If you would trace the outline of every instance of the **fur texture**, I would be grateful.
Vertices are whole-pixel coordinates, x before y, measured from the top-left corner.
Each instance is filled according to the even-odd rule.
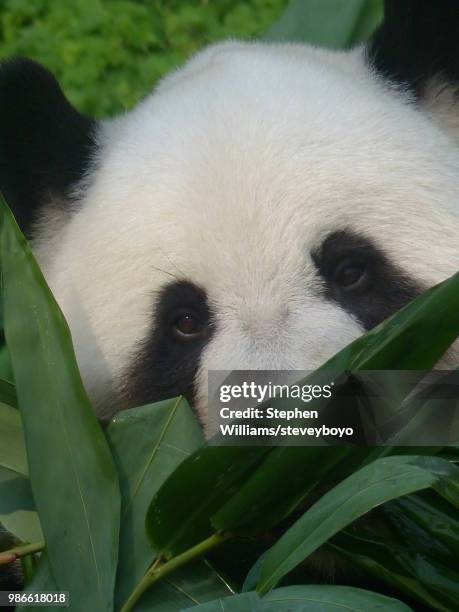
[[[410,277],[428,286],[445,278],[459,268],[458,237],[459,152],[453,141],[427,113],[422,113],[409,98],[377,78],[365,65],[362,52],[335,54],[301,46],[230,43],[207,49],[162,83],[158,90],[127,115],[99,126],[98,172],[81,188],[80,205],[52,248],[38,237],[34,247],[51,286],[70,323],[79,361],[89,390],[103,410],[112,405],[106,389],[118,393],[137,348],[154,326],[154,294],[173,278],[191,281],[206,289],[218,330],[201,355],[197,387],[199,411],[205,412],[207,369],[312,369],[363,332],[355,318],[322,296],[322,282],[310,255],[330,233],[347,228],[374,241]]]

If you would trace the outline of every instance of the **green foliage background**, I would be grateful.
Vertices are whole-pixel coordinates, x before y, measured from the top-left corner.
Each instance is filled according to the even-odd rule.
[[[43,63],[55,74],[72,103],[83,112],[96,117],[109,116],[131,107],[147,92],[162,75],[179,65],[189,56],[208,43],[230,37],[245,38],[259,37],[279,16],[289,0],[36,0],[0,0],[0,58],[15,55],[24,55]]]

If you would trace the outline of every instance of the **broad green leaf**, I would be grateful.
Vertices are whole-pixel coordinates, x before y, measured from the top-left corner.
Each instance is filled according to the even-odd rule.
[[[47,544],[50,563],[59,589],[70,591],[83,610],[112,610],[115,575],[117,562],[120,500],[118,479],[107,442],[95,416],[80,378],[67,325],[10,211],[2,200],[0,204],[1,218],[0,234],[5,336],[13,367],[17,393],[23,421],[32,491]]]
[[[180,465],[155,495],[149,508],[146,522],[147,532],[155,550],[167,557],[173,556],[189,548],[213,532],[209,518],[229,499],[256,468],[269,449],[263,448],[213,447],[205,446]]]
[[[352,34],[352,38],[349,42],[349,46],[354,46],[360,43],[368,40],[383,20],[383,0],[366,0]]]
[[[342,477],[348,476],[362,459],[365,464],[381,455],[399,454],[388,446],[371,449],[367,448],[360,449],[350,448],[279,447],[272,452],[254,474],[211,520],[215,528],[248,533],[262,531],[277,523],[287,516],[305,500],[315,484],[320,482],[322,488],[327,482],[329,477],[339,480],[339,473],[345,471]],[[407,403],[403,410],[414,413],[398,436],[397,441],[401,440],[403,435],[409,435],[411,440],[416,439],[421,443],[424,435],[432,435],[424,422],[431,423],[440,413],[445,420],[456,404],[448,395],[457,394],[457,373],[454,371],[447,374],[436,383],[426,388]],[[415,450],[407,447],[400,453],[433,455],[443,447],[434,448],[425,446]],[[399,382],[398,377],[391,376],[391,372],[387,372],[387,386]],[[319,467],[315,470],[305,472],[304,465],[314,465]],[[438,397],[438,390],[448,388],[444,397]],[[394,411],[392,407],[390,412],[399,418],[402,410]],[[456,428],[450,428],[448,433],[452,436]],[[273,478],[279,484],[272,488]],[[339,469],[331,469],[340,461]],[[416,377],[410,376],[410,380]]]
[[[335,536],[326,546],[340,554],[350,566],[354,565],[372,576],[427,606],[432,609],[448,612],[455,609],[459,596],[459,572],[456,561],[457,557],[451,555],[447,562],[436,557],[438,546],[434,535],[427,532],[421,535],[419,531],[410,530],[407,534],[394,522],[381,526],[372,521],[370,525],[361,525],[357,523],[348,527]],[[413,496],[408,496],[401,499],[408,499]]]
[[[459,444],[452,444],[444,447],[438,450],[438,455],[449,460],[453,462],[459,462]]]
[[[0,403],[0,523],[11,533],[22,542],[35,542],[43,539],[39,518],[34,503],[28,475],[27,459],[20,412],[10,406]]]
[[[270,41],[305,42],[316,45],[339,49],[347,48],[366,40],[382,19],[382,2],[377,0],[317,0],[293,0],[279,20],[269,29],[264,38]]]
[[[412,609],[398,600],[376,593],[357,588],[342,586],[327,586],[306,585],[302,586],[291,586],[275,589],[262,598],[256,593],[250,592],[219,600],[185,610],[183,612],[253,612],[341,612],[345,610],[355,612],[385,611],[390,612],[408,612]]]
[[[228,598],[222,598],[200,605],[187,608],[181,612],[190,612],[192,611],[199,612],[260,612],[265,609],[262,606],[262,602],[257,593],[251,592],[240,594],[238,594]]]
[[[145,518],[152,495],[156,493],[163,482],[179,464],[202,444],[203,440],[202,432],[185,399],[180,397],[154,404],[121,412],[113,420],[107,430],[107,435],[119,475],[122,501],[120,532],[120,542],[115,599],[120,605],[124,602],[154,559],[155,554],[147,538],[145,527]]]
[[[217,598],[226,598],[234,593],[219,576],[203,561],[199,561],[177,571],[165,580],[152,586],[142,597],[136,606],[136,612],[172,612],[213,600]]]
[[[416,448],[404,447],[398,448],[384,447],[355,449],[350,447],[345,448],[281,447],[272,452],[254,474],[243,485],[240,490],[212,519],[214,528],[247,533],[251,533],[267,529],[287,516],[305,500],[315,484],[320,482],[322,488],[327,484],[329,476],[337,482],[357,468],[362,457],[366,464],[382,455],[399,454],[421,454],[433,455],[443,449],[424,446]],[[427,433],[424,419],[431,424],[441,413],[444,420],[456,405],[458,375],[456,370],[445,374],[406,402],[403,410],[413,414],[407,422],[406,426],[399,434],[400,438],[409,429],[410,440],[417,439],[422,443],[423,435],[430,435],[430,427]],[[388,372],[384,383],[390,393],[392,386],[402,387],[405,379]],[[313,471],[305,471],[304,465],[312,465],[319,466]],[[403,409],[396,411],[390,410],[399,417]],[[455,429],[450,427],[449,432],[452,437]],[[276,487],[272,487],[273,478],[278,483]],[[411,374],[408,379],[415,381],[416,377]],[[338,469],[331,469],[339,462]],[[385,379],[377,378],[378,383]]]
[[[257,589],[260,593],[265,593],[275,586],[279,580],[311,554],[316,549],[349,524],[376,506],[410,493],[431,487],[459,508],[459,468],[439,458],[428,457],[395,456],[378,460],[357,471],[328,492],[305,513],[278,541],[264,556],[260,571],[260,576]]]
[[[341,447],[281,447],[270,454],[250,478],[242,486],[236,495],[231,498],[211,519],[214,527],[219,530],[259,532],[267,529],[285,517],[303,501],[319,482],[322,486],[329,473],[352,449]],[[314,470],[305,470],[306,465],[315,465]],[[277,486],[271,486],[274,480]]]
[[[356,340],[325,363],[321,368],[336,371],[353,370],[431,370],[448,348],[459,337],[459,272],[448,279],[428,290],[369,332]]]
[[[23,475],[28,477],[28,470],[26,450],[20,412],[16,409],[6,404],[0,403],[0,466],[8,468]]]
[[[6,345],[0,345],[0,377],[4,380],[9,381],[13,379],[13,375],[10,357]],[[5,403],[8,403],[14,405],[11,400]],[[13,383],[9,383],[10,385]]]
[[[8,405],[17,408],[17,398],[15,389],[14,385],[10,381],[0,378],[0,402]]]
[[[29,480],[21,474],[1,466],[0,467],[0,522],[10,533],[23,542],[35,542],[43,540],[43,536],[38,515],[36,511]]]
[[[429,549],[437,559],[443,560],[447,565],[452,559],[459,559],[459,513],[456,507],[449,503],[433,491],[427,490],[391,501],[383,507],[384,516],[394,525],[398,532],[403,534],[405,540],[409,541],[414,534],[413,542],[420,543],[422,548],[428,543]],[[457,566],[458,580],[458,593],[459,591],[459,566]]]

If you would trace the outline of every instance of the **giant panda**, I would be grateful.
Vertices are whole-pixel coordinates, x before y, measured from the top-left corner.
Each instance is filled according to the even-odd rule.
[[[263,369],[312,370],[364,332],[371,329],[428,288],[459,269],[459,9],[456,0],[386,0],[384,22],[367,44],[343,53],[299,44],[230,41],[210,46],[160,82],[134,109],[110,120],[94,121],[72,108],[51,73],[28,59],[13,59],[0,65],[0,186],[30,243],[48,282],[69,324],[82,377],[101,421],[108,420],[118,410],[184,394],[205,428],[207,413],[207,372],[212,369]],[[445,363],[458,361],[453,349]]]

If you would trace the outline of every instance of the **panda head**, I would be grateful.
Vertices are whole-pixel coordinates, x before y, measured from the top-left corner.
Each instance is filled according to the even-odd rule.
[[[345,345],[395,312],[425,289],[459,268],[459,42],[459,12],[453,0],[386,2],[386,20],[367,46],[348,52],[332,52],[301,45],[228,42],[207,48],[166,79],[135,108],[118,118],[97,123],[79,114],[66,100],[51,74],[33,62],[15,59],[0,68],[0,185],[31,243],[47,279],[69,323],[82,376],[102,418],[119,409],[184,393],[205,422],[208,369],[314,369]]]

